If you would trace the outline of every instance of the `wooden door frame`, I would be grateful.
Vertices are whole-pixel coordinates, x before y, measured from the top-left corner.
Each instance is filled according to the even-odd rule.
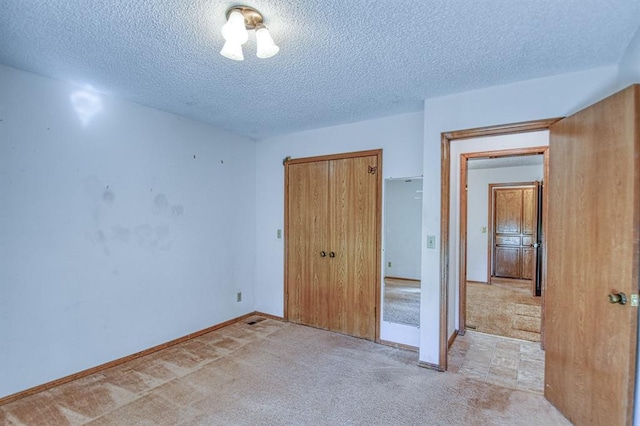
[[[516,182],[498,183],[488,184],[488,222],[487,230],[488,240],[487,273],[487,284],[491,284],[491,279],[493,275],[494,243],[493,225],[494,225],[494,205],[493,192],[494,188],[523,187],[533,187],[536,185],[536,181],[530,182]],[[460,202],[462,206],[463,197],[466,203],[467,195],[465,191],[464,195],[461,192]],[[537,200],[535,200],[536,204],[536,226],[539,219],[537,209]],[[535,290],[535,275],[532,280]],[[543,171],[545,162],[543,158]],[[538,238],[537,231],[536,229],[536,238]],[[466,259],[466,249],[465,251],[465,261]]]
[[[283,160],[283,164],[285,168],[284,177],[284,292],[284,303],[283,316],[284,320],[288,322],[288,299],[289,281],[287,264],[288,260],[287,246],[287,239],[289,226],[288,197],[288,184],[289,186],[287,165],[323,161],[338,160],[352,158],[372,156],[377,156],[377,188],[378,194],[376,204],[376,234],[375,243],[377,248],[375,262],[376,268],[375,277],[376,281],[374,309],[375,311],[375,342],[380,343],[380,325],[382,280],[381,276],[382,224],[382,196],[383,186],[382,157],[383,149],[370,150],[317,156],[292,159],[288,157]]]
[[[450,146],[453,141],[483,137],[515,134],[546,130],[554,123],[563,118],[559,117],[547,119],[461,130],[445,132],[441,133],[441,205],[440,230],[441,234],[440,249],[440,313],[439,370],[447,370],[448,344],[449,340],[448,331],[448,294],[449,288],[448,281],[449,277],[450,217],[451,184],[450,179],[451,167]],[[460,215],[460,222],[464,224],[464,237],[461,237],[460,246],[466,248],[466,209],[461,204],[460,209],[465,213]],[[546,275],[546,248],[543,244],[543,272],[543,295]],[[502,150],[503,155],[517,155],[524,149]],[[461,252],[460,261],[460,270],[464,270],[466,275],[466,251],[463,257]],[[548,180],[548,149],[545,160],[544,179]],[[466,158],[464,167],[460,166],[460,174],[464,173],[464,179],[460,178],[461,182],[466,181]],[[546,216],[547,206],[543,197],[543,220]],[[472,153],[487,156],[490,152]],[[466,306],[459,306],[459,310],[462,314]],[[546,223],[543,222],[543,230],[546,230]],[[544,318],[544,307],[542,315]],[[464,325],[464,321],[459,323]]]

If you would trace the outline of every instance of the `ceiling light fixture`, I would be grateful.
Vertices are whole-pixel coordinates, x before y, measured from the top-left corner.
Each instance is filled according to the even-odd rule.
[[[246,43],[248,39],[248,34],[247,30],[255,30],[256,34],[257,50],[257,58],[268,58],[273,56],[279,52],[279,48],[274,42],[268,30],[264,24],[262,15],[256,10],[247,6],[234,6],[226,12],[227,21],[223,26],[221,30],[225,43],[220,53],[227,58],[240,61],[245,59],[242,50],[242,44]]]

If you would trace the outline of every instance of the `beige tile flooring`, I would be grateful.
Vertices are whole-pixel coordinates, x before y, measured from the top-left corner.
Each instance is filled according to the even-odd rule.
[[[474,379],[508,388],[527,391],[542,394],[544,387],[544,352],[538,343],[475,332],[467,331],[464,336],[457,337],[449,352],[448,365],[450,371]]]

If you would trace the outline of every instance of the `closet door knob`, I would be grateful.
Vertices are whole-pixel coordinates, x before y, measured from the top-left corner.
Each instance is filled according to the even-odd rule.
[[[325,251],[321,251],[320,254],[321,257],[326,257],[326,253]]]
[[[329,256],[332,258],[334,258],[336,254],[332,251],[332,252],[329,253]]]

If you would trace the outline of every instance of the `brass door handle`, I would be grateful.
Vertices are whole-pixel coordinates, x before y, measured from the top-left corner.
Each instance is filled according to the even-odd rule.
[[[334,253],[333,251],[329,253],[329,257],[334,258],[336,256],[335,251]]]
[[[320,254],[321,257],[326,257],[326,253],[325,251],[321,251]]]
[[[625,305],[627,302],[627,298],[625,294],[626,293],[621,292],[617,294],[613,293],[608,295],[608,299],[610,303],[614,304],[618,304]]]

